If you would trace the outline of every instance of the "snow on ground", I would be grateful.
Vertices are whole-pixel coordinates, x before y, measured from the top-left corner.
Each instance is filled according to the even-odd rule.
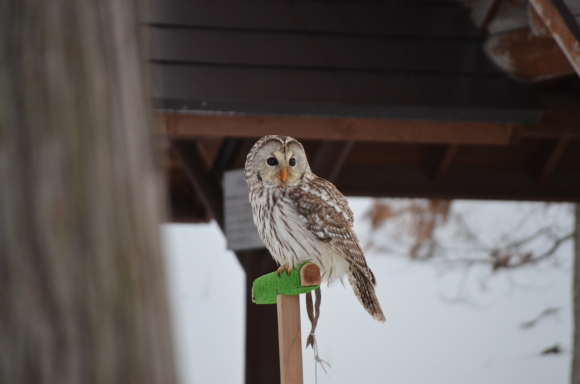
[[[401,256],[368,252],[367,259],[378,280],[377,294],[387,318],[386,324],[377,323],[364,311],[347,283],[344,289],[340,283],[323,288],[321,313],[317,333],[320,357],[332,365],[328,375],[318,368],[318,383],[413,383],[495,383],[544,383],[563,384],[568,382],[571,342],[571,244],[567,243],[557,255],[558,265],[554,263],[494,274],[476,270],[467,275],[462,269],[452,270],[433,263],[413,262]],[[181,384],[243,383],[244,310],[243,305],[244,274],[234,255],[225,249],[225,240],[214,223],[207,225],[162,225],[167,259],[167,271],[178,371]],[[455,202],[456,208],[477,218],[473,224],[477,232],[493,243],[495,234],[513,228],[513,221],[529,208],[529,204],[465,202]],[[349,199],[355,215],[355,228],[363,243],[368,242],[369,226],[361,217],[371,204],[371,199]],[[303,351],[305,383],[314,383],[314,363],[312,349]],[[534,327],[522,329],[519,324],[533,319],[547,308],[558,308],[557,314],[540,319]],[[565,207],[546,209],[545,215],[559,215],[564,227],[570,219]],[[559,344],[564,353],[541,356],[540,351]],[[310,327],[303,305],[302,310],[303,342]],[[529,218],[529,226],[542,218]]]
[[[174,346],[176,353],[177,372],[180,384],[226,383],[230,384],[243,383],[244,371],[244,359],[245,306],[244,295],[245,277],[244,272],[234,254],[226,250],[226,243],[217,225],[213,223],[209,225],[189,225],[167,224],[162,227],[166,258],[166,271],[170,300],[170,310],[172,318]]]

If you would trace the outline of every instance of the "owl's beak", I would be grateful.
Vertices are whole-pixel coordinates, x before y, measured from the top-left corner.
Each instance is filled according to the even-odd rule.
[[[279,175],[280,179],[284,182],[287,178],[287,168],[285,167],[280,170]]]

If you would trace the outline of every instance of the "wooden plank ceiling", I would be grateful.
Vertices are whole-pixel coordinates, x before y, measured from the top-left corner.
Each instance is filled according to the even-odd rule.
[[[477,29],[470,17],[470,10],[451,0],[358,2],[346,1],[212,0],[158,0],[146,23],[157,46],[150,59],[155,74],[160,126],[170,140],[196,140],[205,155],[209,176],[219,180],[225,169],[241,167],[251,144],[263,134],[287,134],[303,140],[311,160],[323,152],[332,157],[332,141],[347,143],[343,165],[335,184],[348,196],[410,196],[440,198],[516,199],[580,201],[580,95],[576,76],[533,85],[513,80],[489,62],[482,49],[487,34]],[[190,186],[181,162],[171,153],[168,169],[174,221],[195,221],[209,218]]]
[[[454,1],[431,1],[341,2],[324,2],[205,0],[183,1],[159,1],[150,23],[158,47],[152,58],[160,78],[159,95],[163,108],[176,109],[261,113],[403,118],[415,118],[418,112],[422,118],[456,119],[456,109],[461,108],[463,118],[481,120],[537,121],[540,102],[529,87],[509,81],[485,59],[481,46],[483,37],[471,23],[467,10],[462,8]]]

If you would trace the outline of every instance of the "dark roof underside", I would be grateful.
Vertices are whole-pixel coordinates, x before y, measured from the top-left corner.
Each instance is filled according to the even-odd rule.
[[[373,143],[372,135],[361,141],[356,134],[336,183],[346,195],[555,200],[580,200],[579,97],[577,79],[569,78],[538,87],[514,81],[493,66],[484,55],[482,47],[485,36],[471,22],[468,11],[455,1],[423,0],[368,2],[334,1],[309,1],[159,0],[147,22],[157,47],[151,59],[156,75],[156,94],[160,111],[215,117],[216,125],[197,130],[195,124],[179,139],[198,140],[204,149],[209,168],[220,162],[219,149],[228,139],[237,141],[225,168],[242,167],[244,154],[251,142],[263,132],[241,124],[239,129],[223,130],[224,116],[266,116],[274,132],[294,135],[292,128],[275,121],[276,116],[302,116],[389,121],[463,122],[469,131],[474,122],[507,123],[509,137],[502,144],[467,142],[422,142],[421,138],[400,141],[384,139]],[[203,217],[203,209],[192,190],[178,161],[172,161],[170,176],[175,218],[180,211],[184,221]],[[296,137],[305,141],[312,159],[325,139],[323,135],[308,135]]]

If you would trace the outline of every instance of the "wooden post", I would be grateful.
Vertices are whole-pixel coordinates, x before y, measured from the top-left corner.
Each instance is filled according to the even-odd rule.
[[[245,347],[245,384],[279,384],[280,372],[279,354],[275,353],[279,350],[277,335],[277,318],[275,305],[257,305],[252,302],[252,285],[255,279],[277,269],[277,264],[266,249],[236,252],[242,257],[244,270],[246,271],[246,324]]]
[[[278,320],[278,331],[281,384],[303,384],[302,348],[299,297],[298,291],[293,292],[283,291],[285,293],[295,293],[288,295],[280,294],[276,296]],[[299,277],[301,287],[310,287],[319,286],[321,282],[321,274],[319,266],[313,263],[308,263],[300,268]]]
[[[551,33],[554,39],[578,75],[580,76],[580,45],[578,42],[578,37],[566,22],[564,15],[569,9],[563,0],[529,0],[531,5]],[[569,14],[570,18],[574,16]]]
[[[278,333],[280,361],[281,384],[303,384],[302,350],[299,299],[299,295],[277,295],[278,324]]]
[[[272,272],[257,279],[252,283],[251,298],[255,304],[277,304],[278,335],[280,364],[280,372],[281,384],[303,384],[303,377],[302,356],[301,352],[302,344],[301,339],[299,294],[309,292],[319,287],[321,282],[321,274],[320,267],[313,263],[303,263],[295,268],[289,273]],[[268,307],[262,305],[254,307]]]

